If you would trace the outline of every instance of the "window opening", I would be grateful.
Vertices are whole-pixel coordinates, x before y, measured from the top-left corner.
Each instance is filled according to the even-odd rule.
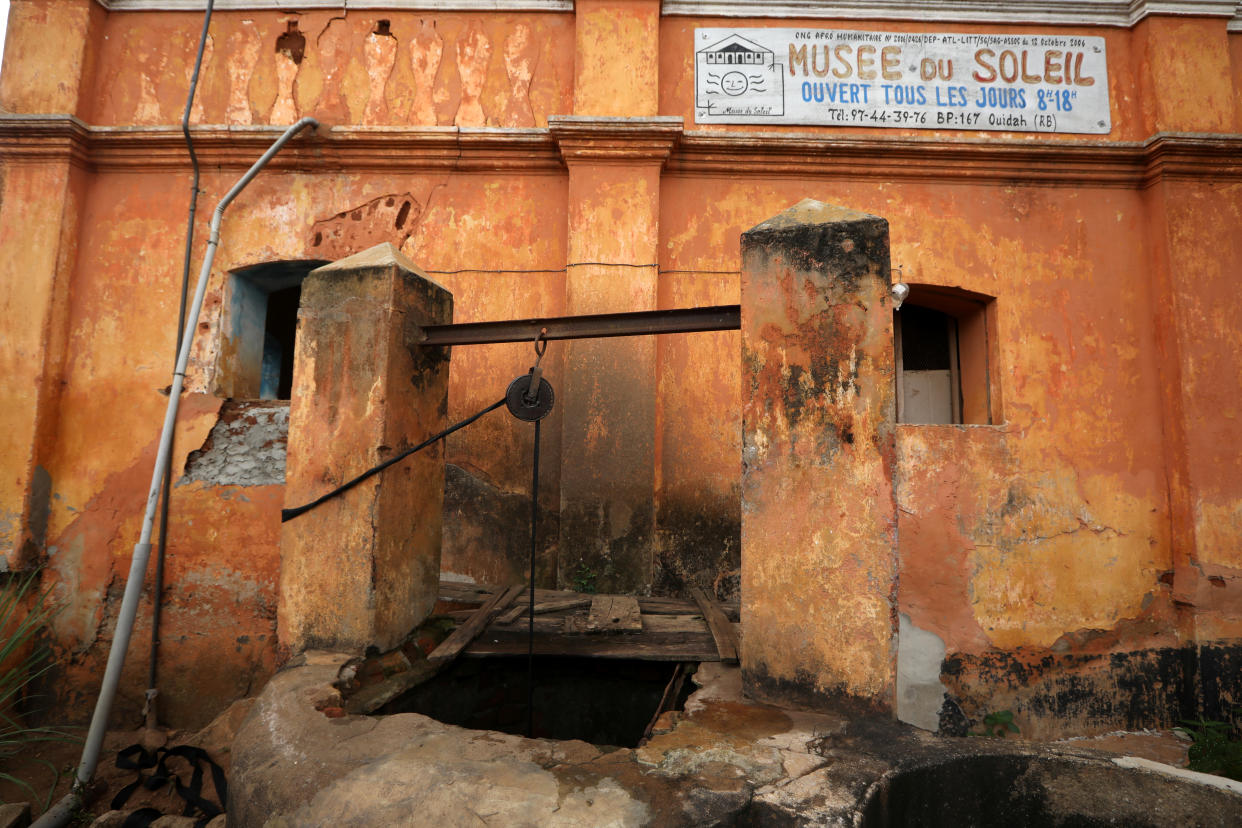
[[[321,260],[267,262],[234,271],[229,276],[215,386],[217,395],[238,399],[289,399],[291,395],[298,309],[303,278],[313,269],[328,262]]]
[[[993,369],[996,345],[994,333],[995,301],[990,297],[962,290],[929,285],[911,285],[909,295],[899,311],[894,311],[894,349],[897,389],[897,422],[911,424],[988,424],[1001,422],[998,391]]]
[[[268,293],[264,335],[260,399],[290,399],[291,395],[297,319],[301,288],[300,284],[287,288]]]
[[[956,320],[941,311],[907,304],[897,314],[897,327],[900,331],[902,392],[899,421],[914,424],[961,423],[961,394],[958,361],[958,334]]]

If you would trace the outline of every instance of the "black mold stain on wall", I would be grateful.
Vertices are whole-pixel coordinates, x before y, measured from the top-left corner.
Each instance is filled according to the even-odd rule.
[[[831,687],[818,686],[813,676],[800,672],[791,679],[772,676],[763,662],[747,667],[743,674],[744,691],[748,697],[758,700],[778,700],[781,706],[816,711],[830,711],[863,717],[874,716],[889,717],[891,701],[852,694],[841,684]]]
[[[889,254],[888,221],[877,217],[868,217],[830,224],[804,224],[795,226],[755,228],[742,234],[743,249],[781,247],[781,256],[788,256],[787,265],[797,271],[830,271],[838,274],[838,278],[849,292],[856,292],[859,288],[859,281],[872,272],[872,263],[881,260],[887,265]]]
[[[528,494],[505,492],[453,464],[446,464],[443,521],[443,559],[486,563],[487,572],[496,574],[482,577],[467,572],[479,580],[494,578],[499,583],[525,582],[529,575],[530,533],[530,498]],[[538,555],[536,563],[536,586],[543,588],[556,588],[556,544],[559,533],[559,521],[556,512],[541,508],[539,518]]]
[[[690,586],[698,586],[723,601],[739,598],[740,594],[740,495],[736,489],[731,498],[706,496],[695,501],[678,498],[662,502],[657,511],[657,547],[652,576],[652,593],[657,595],[686,596]]]
[[[1101,654],[1061,654],[994,651],[980,655],[953,654],[942,663],[942,681],[973,720],[992,710],[1011,709],[1019,721],[1024,718],[1054,721],[1068,732],[1138,729],[1171,725],[1184,718],[1223,719],[1242,698],[1242,642],[1216,645],[1157,648]]]

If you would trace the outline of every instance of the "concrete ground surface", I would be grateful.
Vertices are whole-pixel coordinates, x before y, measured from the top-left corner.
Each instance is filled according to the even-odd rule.
[[[1242,823],[1242,784],[1136,760],[1110,759],[1075,742],[1046,745],[996,739],[946,739],[893,721],[780,709],[743,700],[738,668],[705,663],[694,678],[699,686],[682,712],[665,715],[648,743],[635,749],[604,749],[579,741],[551,741],[455,727],[415,714],[326,717],[322,711],[341,705],[334,683],[347,655],[312,651],[301,664],[279,672],[260,695],[233,744],[229,823],[234,826],[440,825],[559,826],[721,825],[823,826],[952,825],[1171,825],[1232,826]],[[1101,745],[1149,744],[1160,737],[1140,733],[1143,740],[1114,736]]]
[[[135,743],[202,746],[230,774],[229,826],[377,825],[888,825],[928,823],[919,813],[893,812],[894,794],[953,817],[961,825],[985,825],[999,814],[965,815],[961,801],[928,802],[928,792],[896,780],[928,774],[935,789],[935,767],[958,762],[952,787],[972,801],[969,764],[982,757],[995,772],[1011,774],[1007,785],[985,777],[986,795],[1030,809],[1034,786],[1045,820],[1009,824],[1106,824],[1120,817],[1132,824],[1231,825],[1242,823],[1242,793],[1187,785],[1146,769],[1124,771],[1099,757],[1114,755],[1184,767],[1188,742],[1169,731],[1121,732],[1039,745],[1021,740],[945,739],[895,723],[779,709],[744,701],[736,668],[703,664],[695,678],[699,686],[683,711],[665,714],[649,743],[636,749],[601,749],[581,741],[555,742],[452,727],[418,715],[324,717],[344,655],[312,652],[303,665],[282,671],[258,698],[238,702],[200,732],[113,731],[108,736],[92,790],[93,798],[76,825],[119,826],[130,811],[150,806],[170,815],[181,814],[183,803],[169,787],[154,792],[139,788],[119,812],[108,809],[112,797],[137,776],[114,766],[116,751]],[[53,741],[0,764],[0,771],[26,780],[44,797],[57,769],[60,779],[48,802],[66,792],[81,746]],[[29,791],[3,781],[0,796],[6,802],[33,800]],[[168,817],[160,827],[189,826],[194,821]],[[1159,807],[1134,802],[1158,792]],[[1077,797],[1073,788],[1091,778],[1096,782]],[[1094,812],[1082,815],[1080,801],[1090,801]],[[189,766],[172,767],[188,780]],[[1032,771],[1043,760],[1052,771]]]

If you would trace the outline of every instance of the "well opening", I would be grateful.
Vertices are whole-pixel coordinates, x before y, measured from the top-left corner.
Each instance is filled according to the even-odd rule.
[[[375,711],[375,715],[417,712],[449,725],[527,736],[529,699],[533,699],[532,737],[562,740],[580,740],[606,747],[638,747],[656,717],[665,710],[681,710],[694,685],[687,678],[696,665],[686,665],[681,672],[682,681],[677,681],[677,662],[544,656],[534,658],[534,693],[528,691],[528,660],[523,657],[463,657],[433,677]]]
[[[1117,825],[1150,828],[1171,825],[1227,826],[1236,824],[1236,797],[1217,788],[1155,773],[1139,772],[1096,760],[1033,754],[1001,754],[980,745],[984,752],[942,759],[897,770],[874,788],[863,809],[861,823],[864,828],[916,825],[932,828],[1003,825],[1015,828],[1100,828]]]

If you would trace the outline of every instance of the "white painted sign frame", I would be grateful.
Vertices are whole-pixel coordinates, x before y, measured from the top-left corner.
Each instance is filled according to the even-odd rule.
[[[769,28],[700,28],[695,31],[695,120],[697,124],[760,124],[1095,134],[1108,134],[1111,128],[1105,39],[1087,36],[941,33]]]

